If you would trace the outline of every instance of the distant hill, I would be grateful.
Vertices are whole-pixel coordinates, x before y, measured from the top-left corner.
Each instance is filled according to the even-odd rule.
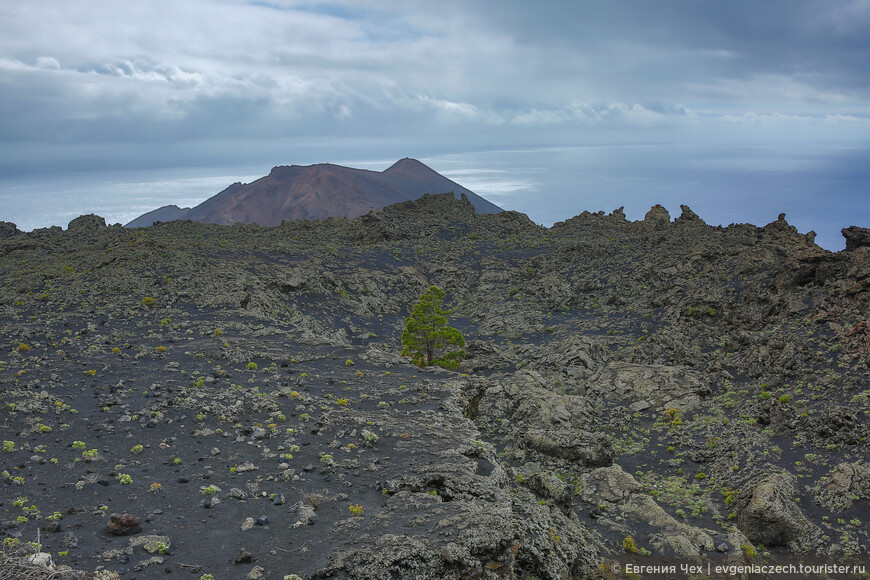
[[[280,166],[273,168],[270,174],[249,184],[235,183],[193,208],[180,208],[174,205],[165,206],[144,214],[124,226],[132,228],[149,226],[158,221],[187,220],[228,225],[238,222],[273,226],[285,221],[304,219],[324,219],[331,216],[353,218],[395,203],[416,199],[427,193],[442,193],[453,192],[456,197],[465,194],[478,213],[499,213],[502,209],[442,175],[415,159],[405,158],[383,171],[379,172],[328,164]]]

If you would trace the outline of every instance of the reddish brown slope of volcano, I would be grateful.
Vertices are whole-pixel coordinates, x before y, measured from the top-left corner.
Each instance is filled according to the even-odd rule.
[[[427,193],[441,193],[452,192],[458,197],[464,192],[479,213],[496,213],[502,210],[469,190],[439,174],[419,161],[405,158],[382,172],[357,169],[330,164],[320,164],[308,166],[281,166],[273,168],[269,175],[248,184],[236,183],[188,211],[182,219],[230,225],[237,222],[258,224],[266,226],[279,225],[283,220],[322,219],[332,216],[353,218],[398,202],[416,199]],[[146,215],[129,223],[129,227],[148,226]]]

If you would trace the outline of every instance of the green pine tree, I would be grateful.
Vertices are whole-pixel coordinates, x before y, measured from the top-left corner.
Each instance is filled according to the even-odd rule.
[[[451,313],[442,309],[441,302],[446,292],[435,286],[431,286],[421,297],[407,321],[402,335],[403,355],[412,357],[413,363],[421,367],[435,365],[452,369],[457,368],[461,359],[466,353],[462,350],[444,350],[450,347],[456,347],[460,349],[465,346],[465,341],[460,331],[447,325],[447,316]]]

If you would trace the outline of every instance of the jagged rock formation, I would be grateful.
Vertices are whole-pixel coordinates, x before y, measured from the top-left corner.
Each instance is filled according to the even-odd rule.
[[[21,233],[15,224],[11,222],[0,221],[0,238],[4,238],[11,237],[17,234]]]
[[[868,415],[870,411],[870,253],[864,247],[831,254],[780,217],[769,225],[708,226],[686,206],[674,221],[662,206],[633,223],[621,211],[585,213],[545,229],[518,213],[478,214],[468,197],[426,195],[356,217],[286,222],[274,227],[176,222],[132,230],[108,225],[98,216],[82,216],[69,226],[0,236],[0,361],[2,468],[8,498],[24,497],[43,514],[62,513],[62,533],[45,532],[41,539],[52,553],[68,549],[76,566],[148,573],[169,569],[234,577],[296,573],[305,578],[532,578],[557,580],[600,576],[623,557],[668,556],[742,564],[794,554],[843,558],[868,551]],[[415,368],[399,355],[402,326],[413,304],[430,284],[444,288],[451,321],[468,339],[467,358],[458,372]],[[157,543],[107,545],[106,525],[113,511],[142,518],[143,534],[169,539],[171,550],[149,552]],[[1,533],[29,537],[44,522],[10,500],[0,504]]]
[[[843,235],[846,239],[846,251],[853,251],[863,247],[870,247],[870,229],[853,226],[841,230]]]

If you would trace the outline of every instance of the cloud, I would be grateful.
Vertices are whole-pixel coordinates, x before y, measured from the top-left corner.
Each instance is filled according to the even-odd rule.
[[[568,123],[576,123],[589,126],[602,126],[610,124],[630,125],[642,127],[651,127],[685,122],[696,117],[695,113],[680,105],[658,106],[654,105],[628,104],[622,102],[594,103],[575,102],[564,107],[553,109],[535,109],[516,113],[511,119],[511,123],[522,126],[533,126],[562,125]]]
[[[870,115],[870,50],[863,41],[870,33],[867,2],[776,1],[760,5],[744,0],[711,6],[691,0],[658,3],[624,0],[596,4],[481,0],[473,3],[451,0],[431,5],[390,0],[274,1],[196,0],[168,5],[160,2],[121,3],[105,0],[59,4],[51,0],[0,5],[0,142],[129,143],[141,147],[143,158],[169,143],[246,140],[378,138],[410,143],[417,139],[435,148],[591,142],[597,139],[699,138],[727,125],[731,136],[758,126],[801,130],[824,121],[830,135],[851,131]]]

